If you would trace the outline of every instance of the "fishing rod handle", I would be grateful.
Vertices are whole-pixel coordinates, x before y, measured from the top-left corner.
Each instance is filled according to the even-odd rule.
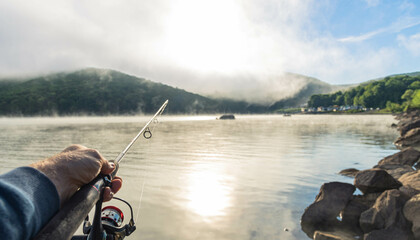
[[[100,175],[89,183],[80,188],[53,217],[43,228],[33,240],[67,239],[71,239],[73,235],[99,199],[106,184],[103,176]]]

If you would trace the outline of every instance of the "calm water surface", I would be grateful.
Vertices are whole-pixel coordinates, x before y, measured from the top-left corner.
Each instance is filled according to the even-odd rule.
[[[392,144],[398,133],[389,127],[395,121],[391,115],[357,115],[353,116],[311,115],[295,115],[291,117],[258,115],[254,116],[242,115],[235,120],[217,121],[214,116],[168,116],[162,117],[150,140],[142,139],[137,142],[123,160],[119,174],[124,180],[123,188],[118,195],[133,204],[137,230],[130,239],[198,239],[202,240],[217,239],[308,239],[301,230],[299,222],[304,209],[313,201],[322,183],[333,181],[352,182],[352,179],[336,175],[341,169],[353,167],[360,169],[370,168],[382,158],[398,151]],[[99,150],[108,159],[114,159],[149,118],[143,117],[79,117],[57,118],[0,118],[0,172],[3,173],[13,168],[31,163],[58,152],[72,143],[79,143]],[[113,202],[124,210],[127,218],[130,212],[124,206]]]

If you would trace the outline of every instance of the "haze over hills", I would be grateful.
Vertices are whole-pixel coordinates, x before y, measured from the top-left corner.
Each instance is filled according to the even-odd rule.
[[[312,94],[329,93],[350,87],[345,85],[332,85],[314,78],[294,73],[283,73],[275,75],[265,75],[257,76],[253,75],[231,76],[224,76],[222,81],[220,76],[217,76],[213,82],[203,84],[201,89],[193,88],[195,93],[215,98],[227,98],[261,104],[268,106],[274,105],[284,107],[296,107],[306,103]]]
[[[298,107],[306,104],[311,96],[315,94],[321,94],[330,93],[350,88],[355,85],[332,85],[319,80],[315,78],[305,76],[291,73],[284,74],[291,81],[295,81],[297,80],[301,82],[299,87],[295,93],[289,96],[280,99],[270,106],[270,109],[273,110],[284,108]]]
[[[420,71],[416,71],[418,72],[405,73],[401,74],[395,74],[388,76],[391,77],[403,75],[406,75],[411,77],[415,77],[420,76]],[[384,79],[383,77],[382,79]]]

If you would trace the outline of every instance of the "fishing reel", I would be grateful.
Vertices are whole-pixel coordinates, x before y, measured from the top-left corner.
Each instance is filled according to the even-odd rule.
[[[72,240],[121,240],[128,236],[136,230],[136,227],[133,218],[133,211],[131,205],[126,201],[119,198],[115,197],[112,199],[118,200],[124,203],[130,207],[131,218],[128,224],[122,226],[124,219],[124,215],[122,211],[118,208],[114,206],[109,206],[102,208],[102,200],[99,200],[96,205],[94,217],[92,225],[89,220],[89,216],[86,217],[83,224],[83,231],[84,235],[80,236],[73,236]]]

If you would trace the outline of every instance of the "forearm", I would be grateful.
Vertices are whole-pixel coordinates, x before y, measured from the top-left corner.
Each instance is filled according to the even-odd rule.
[[[60,201],[55,185],[41,172],[31,167],[20,167],[0,176],[0,216],[2,216],[2,224],[0,224],[2,239],[29,239],[35,235],[59,209]]]

